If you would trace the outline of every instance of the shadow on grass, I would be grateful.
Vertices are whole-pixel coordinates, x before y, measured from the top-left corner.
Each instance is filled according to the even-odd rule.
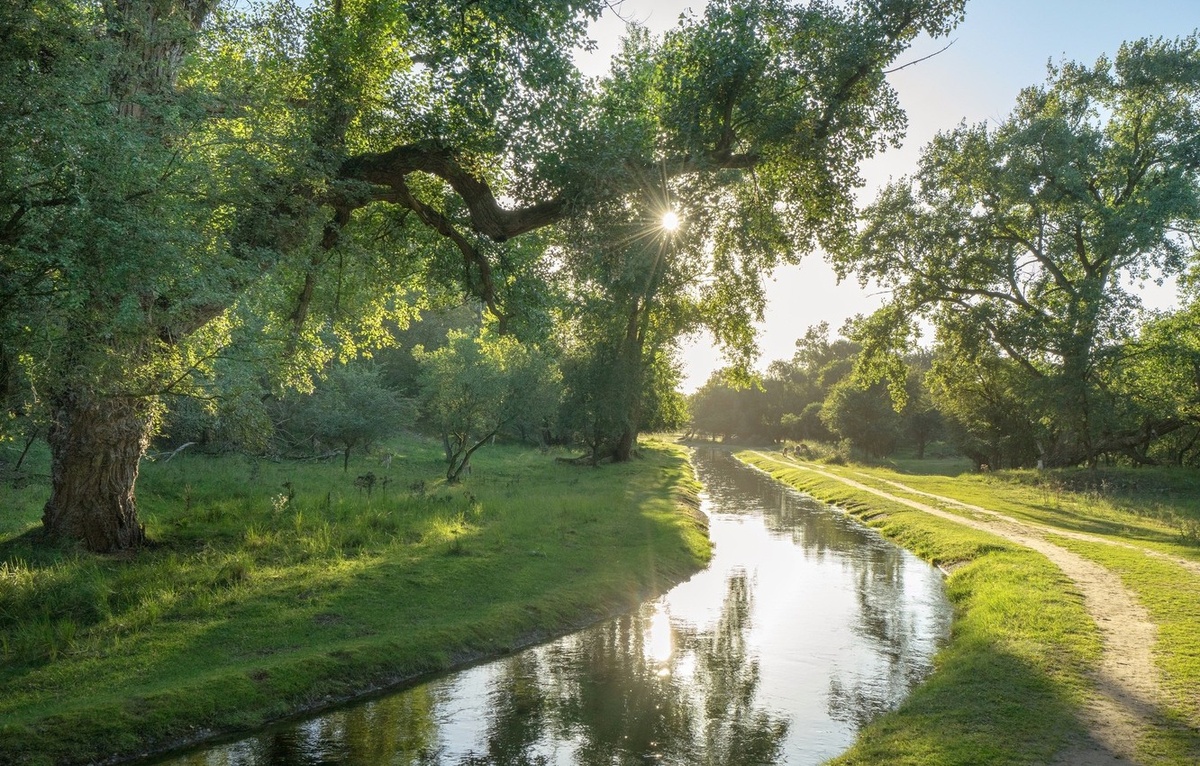
[[[937,671],[895,711],[863,729],[853,750],[830,763],[845,766],[852,764],[908,764],[926,766],[949,764],[1048,764],[1064,749],[1081,746],[1087,736],[1072,700],[1064,696],[1061,685],[1035,665],[993,644],[977,641],[959,642],[946,652]]]
[[[496,449],[496,456],[480,457],[471,483],[452,489],[438,485],[418,463],[393,486],[421,485],[420,493],[338,497],[337,488],[354,479],[320,466],[306,479],[296,466],[264,466],[254,494],[222,503],[221,489],[231,483],[215,459],[197,458],[145,483],[147,522],[163,542],[126,562],[43,546],[37,530],[0,541],[0,560],[13,564],[20,579],[0,581],[0,650],[21,650],[0,664],[0,762],[85,761],[164,744],[194,731],[242,729],[453,663],[468,655],[498,651],[530,631],[560,629],[564,620],[639,594],[670,566],[682,570],[697,563],[678,543],[686,536],[676,521],[646,515],[642,502],[670,509],[670,485],[682,475],[682,456],[662,453],[639,464],[583,473],[555,466],[543,456]],[[188,480],[191,505],[167,498],[171,481]],[[598,567],[593,549],[612,551],[615,540],[623,547],[620,559]],[[282,481],[295,482],[296,500],[279,501]]]

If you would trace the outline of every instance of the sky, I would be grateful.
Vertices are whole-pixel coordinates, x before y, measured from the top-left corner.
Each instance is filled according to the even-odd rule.
[[[965,21],[944,40],[921,40],[897,61],[901,64],[923,58],[953,41],[950,48],[934,57],[888,75],[909,118],[905,146],[869,160],[862,168],[866,184],[859,197],[863,204],[873,200],[878,189],[890,179],[909,174],[916,164],[920,149],[940,131],[954,128],[960,121],[997,123],[1007,117],[1021,88],[1045,81],[1047,62],[1069,60],[1092,63],[1101,55],[1114,55],[1123,41],[1147,37],[1178,38],[1200,27],[1200,0],[968,0]],[[850,317],[875,309],[884,299],[878,292],[862,290],[854,280],[839,284],[819,253],[807,256],[801,265],[779,268],[767,286],[768,306],[759,336],[762,370],[773,360],[792,357],[795,341],[811,326],[826,320],[834,332]],[[706,0],[622,0],[619,14],[659,32],[674,26],[680,14],[689,9],[700,15]],[[595,52],[577,56],[578,65],[588,74],[603,75],[625,26],[615,13],[609,12],[591,27],[590,36],[598,44]],[[691,338],[683,347],[684,390],[690,392],[701,385],[723,362],[716,356],[710,337]],[[1174,300],[1173,290],[1149,290],[1143,298],[1152,307],[1168,307]]]

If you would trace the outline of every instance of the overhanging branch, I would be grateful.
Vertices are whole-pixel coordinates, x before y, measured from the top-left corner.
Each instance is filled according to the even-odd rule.
[[[358,155],[347,160],[342,166],[340,175],[343,179],[362,181],[381,188],[373,200],[396,201],[390,190],[394,190],[403,205],[418,213],[426,224],[432,225],[421,211],[404,201],[405,197],[419,204],[408,188],[406,179],[411,173],[421,172],[440,178],[449,184],[467,205],[473,228],[481,234],[499,242],[548,225],[561,218],[565,207],[564,199],[556,198],[510,211],[500,205],[487,182],[476,177],[463,167],[456,151],[437,142],[419,142],[395,147],[385,152]],[[432,226],[440,232],[446,234],[440,227]]]

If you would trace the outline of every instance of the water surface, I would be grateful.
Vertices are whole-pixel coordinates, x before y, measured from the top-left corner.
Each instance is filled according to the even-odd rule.
[[[938,571],[832,508],[786,488],[715,449],[700,448],[695,459],[716,548],[711,567],[638,611],[510,656],[455,672],[386,696],[166,761],[176,765],[237,766],[344,764],[445,765],[816,764],[847,749],[862,725],[897,705],[930,671],[932,655],[948,634],[951,612]]]

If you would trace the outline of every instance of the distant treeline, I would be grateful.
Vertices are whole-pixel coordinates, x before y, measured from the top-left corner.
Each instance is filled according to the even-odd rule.
[[[925,458],[933,448],[938,456],[963,455],[978,465],[994,468],[1075,465],[1100,463],[1200,466],[1200,308],[1195,303],[1174,313],[1152,315],[1135,337],[1107,345],[1096,355],[1104,361],[1084,391],[1087,410],[1074,409],[1062,399],[1059,370],[1036,376],[1002,352],[970,359],[945,344],[904,354],[886,377],[871,372],[865,344],[852,339],[869,327],[866,321],[848,324],[839,337],[831,339],[827,323],[813,328],[797,341],[793,358],[773,362],[757,382],[747,385],[719,370],[689,398],[692,430],[697,436],[739,441],[806,442],[828,445],[832,456],[878,458],[901,455]],[[1076,432],[1062,425],[1083,421],[1087,428]]]

